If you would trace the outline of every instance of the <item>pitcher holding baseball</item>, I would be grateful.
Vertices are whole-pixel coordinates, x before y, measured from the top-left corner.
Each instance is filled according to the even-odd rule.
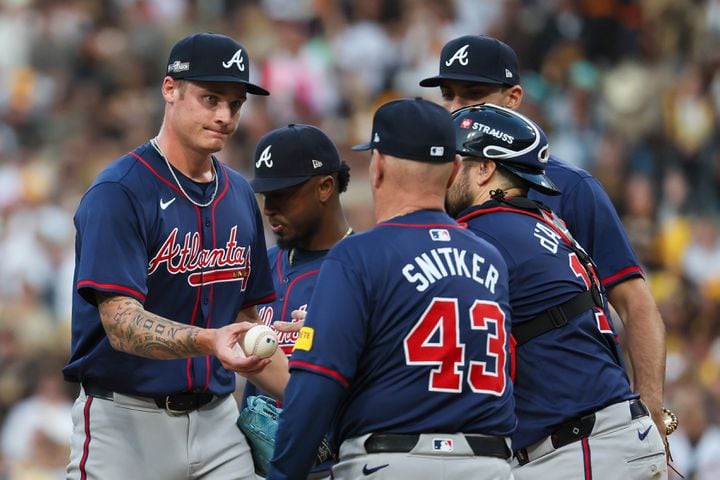
[[[166,105],[159,135],[107,166],[82,198],[74,219],[77,230],[75,284],[72,320],[72,355],[64,371],[65,379],[82,385],[72,413],[74,426],[67,479],[119,480],[148,478],[167,479],[256,479],[247,441],[234,422],[239,410],[233,397],[236,371],[262,384],[264,377],[278,379],[279,389],[268,383],[262,387],[279,395],[288,377],[286,357],[278,352],[271,360],[239,354],[234,346],[258,319],[255,305],[271,301],[275,296],[270,274],[260,214],[253,192],[245,179],[214,157],[235,131],[247,94],[268,95],[267,91],[249,81],[249,58],[246,50],[236,40],[223,35],[200,33],[181,39],[171,50],[161,91]]]

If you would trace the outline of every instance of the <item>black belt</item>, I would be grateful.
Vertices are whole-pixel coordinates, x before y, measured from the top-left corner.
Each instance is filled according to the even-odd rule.
[[[192,393],[188,392],[158,397],[148,397],[148,399],[153,400],[158,407],[167,410],[172,413],[182,413],[198,409],[212,401],[216,397],[210,393]],[[114,392],[110,390],[93,383],[83,383],[82,385],[84,390],[87,395],[94,397],[112,401],[114,400]]]
[[[554,430],[550,437],[553,447],[557,449],[585,438],[589,437],[595,424],[595,412],[584,416],[566,421]],[[629,401],[629,407],[632,420],[649,415],[647,408],[639,399],[634,399]],[[526,449],[519,449],[514,453],[520,465],[526,465],[529,461],[529,457]]]
[[[366,440],[364,445],[365,449],[368,454],[377,453],[406,453],[411,451],[417,444],[420,438],[420,434],[406,434],[374,433]],[[500,437],[476,436],[464,435],[475,456],[486,456],[507,459],[512,455],[507,445],[505,439]]]
[[[536,337],[554,329],[559,328],[567,324],[569,320],[575,317],[581,313],[596,306],[596,301],[591,291],[586,291],[559,305],[551,308],[547,310],[543,313],[523,323],[512,326],[512,335],[516,341],[517,346],[521,345]]]

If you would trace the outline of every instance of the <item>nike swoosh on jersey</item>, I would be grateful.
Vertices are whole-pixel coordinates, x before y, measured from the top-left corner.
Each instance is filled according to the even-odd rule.
[[[363,467],[362,471],[365,476],[370,475],[380,470],[389,466],[389,464],[386,464],[371,468],[368,468],[367,464],[366,463]]]
[[[638,431],[638,438],[642,441],[645,439],[652,427],[650,426],[643,432]]]
[[[163,211],[164,210],[177,199],[174,196],[173,198],[166,202],[164,202],[161,198],[160,201],[160,207]]]

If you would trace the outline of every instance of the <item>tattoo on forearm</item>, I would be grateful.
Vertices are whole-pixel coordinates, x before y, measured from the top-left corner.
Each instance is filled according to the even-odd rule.
[[[102,321],[111,345],[118,350],[145,357],[159,359],[174,359],[202,355],[198,342],[199,328],[178,323],[146,311],[138,301],[129,297],[119,296],[97,292],[97,301]]]

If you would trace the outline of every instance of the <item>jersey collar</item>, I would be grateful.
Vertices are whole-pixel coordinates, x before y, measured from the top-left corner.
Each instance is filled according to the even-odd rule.
[[[164,160],[149,142],[135,149],[131,154],[140,160],[144,165],[153,175],[182,195]],[[175,169],[175,173],[182,184],[183,188],[197,201],[206,201],[212,192],[212,188],[206,189],[183,174],[179,170]],[[225,189],[227,180],[227,173],[222,163],[213,155],[212,159],[215,171],[218,176],[218,193],[212,205],[216,203]],[[207,193],[207,198],[202,194]]]

